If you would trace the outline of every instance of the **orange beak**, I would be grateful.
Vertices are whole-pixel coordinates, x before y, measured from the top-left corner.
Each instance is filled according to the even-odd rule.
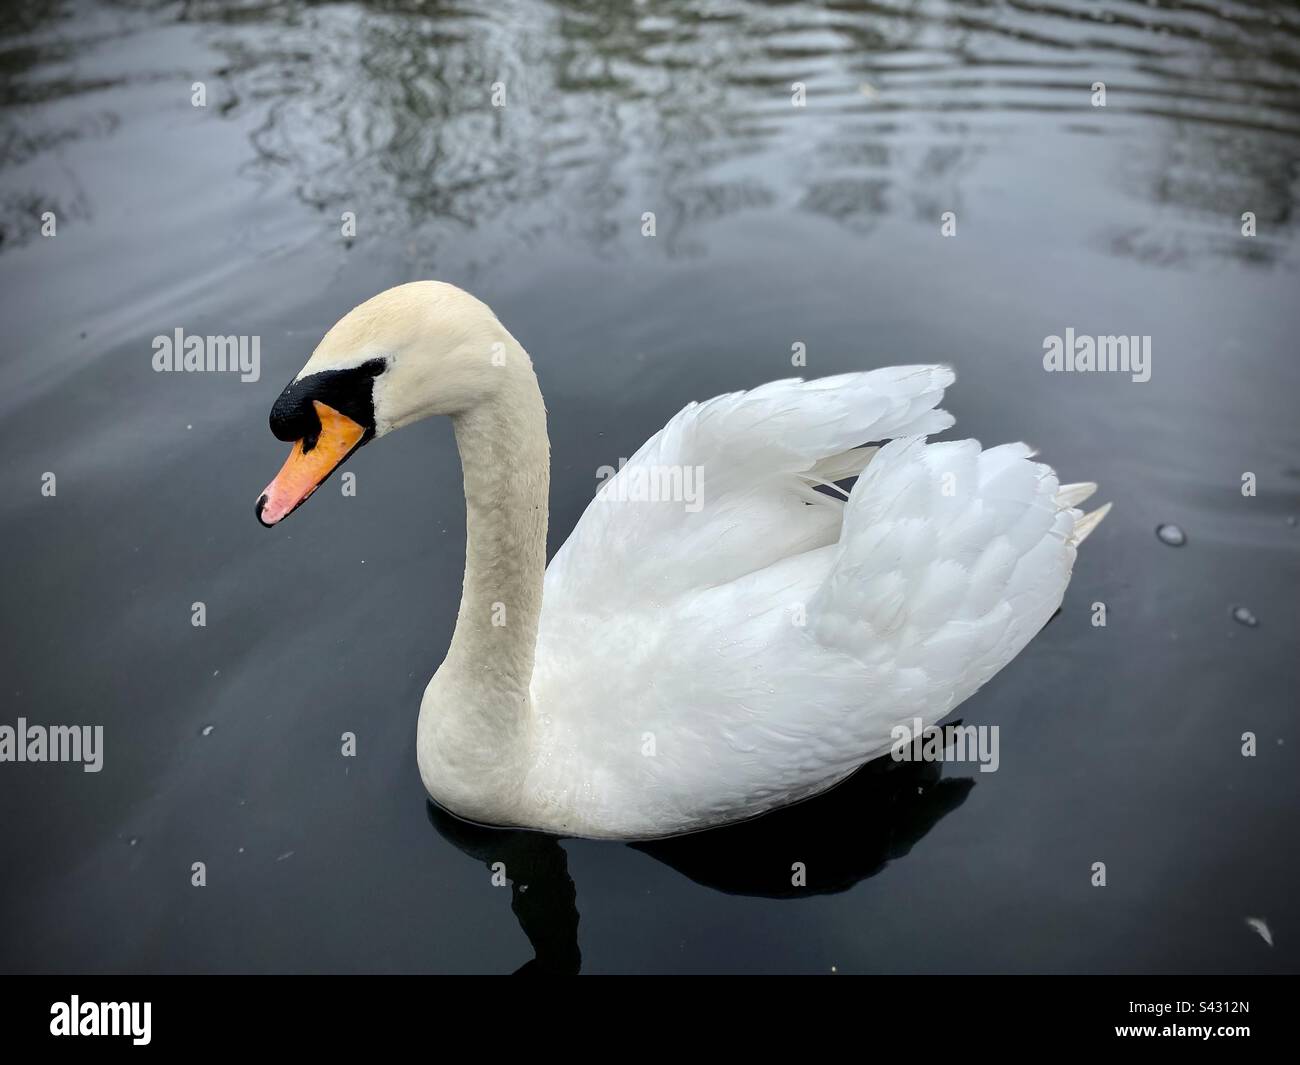
[[[366,429],[350,418],[322,402],[312,400],[321,428],[320,434],[308,448],[304,440],[296,441],[285,464],[257,501],[256,508],[258,519],[267,528],[274,526],[305,501],[363,441]]]

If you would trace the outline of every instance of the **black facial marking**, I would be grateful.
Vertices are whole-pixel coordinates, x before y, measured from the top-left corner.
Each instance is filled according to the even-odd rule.
[[[374,380],[386,367],[387,359],[375,358],[355,367],[346,369],[321,371],[291,382],[279,396],[272,408],[269,421],[271,430],[278,439],[288,442],[302,440],[304,453],[311,451],[319,438],[321,426],[312,401],[320,401],[350,418],[366,429],[358,447],[373,438],[375,430],[373,395]]]

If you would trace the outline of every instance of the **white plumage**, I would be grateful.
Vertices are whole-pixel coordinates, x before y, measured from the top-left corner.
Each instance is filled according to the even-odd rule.
[[[686,406],[603,486],[549,566],[544,566],[549,459],[543,403],[529,357],[486,306],[452,286],[423,282],[391,289],[353,310],[328,333],[286,395],[300,406],[318,392],[356,412],[365,408],[338,383],[382,364],[368,397],[376,436],[433,413],[452,417],[464,471],[468,529],[464,588],[452,645],[425,693],[416,736],[421,777],[433,798],[467,818],[591,836],[641,839],[684,832],[751,816],[821,791],[889,747],[895,724],[938,721],[1013,659],[1063,600],[1078,544],[1107,512],[1076,510],[1096,485],[1064,485],[1020,443],[983,450],[974,440],[927,443],[953,421],[938,405],[954,374],[942,366],[896,367],[809,381],[788,380]],[[311,459],[301,447],[268,492],[277,517],[298,505]],[[319,403],[322,425],[341,426],[344,444],[321,437],[309,455],[343,454],[363,427]],[[645,484],[676,486],[676,499],[645,499]],[[858,476],[847,497],[832,482]]]
[[[1055,475],[1019,443],[983,451],[975,440],[927,444],[923,436],[949,427],[953,418],[935,407],[954,376],[943,366],[893,368],[810,381],[781,381],[686,407],[643,447],[593,501],[547,570],[532,696],[546,719],[537,763],[525,781],[526,800],[540,809],[563,809],[569,830],[639,837],[700,828],[795,801],[829,786],[887,747],[895,724],[938,721],[1012,659],[1058,608],[1075,558],[1077,509],[1094,485],[1059,487]],[[635,478],[638,467],[702,467],[702,507],[696,512],[663,503],[601,502],[620,495],[617,478]],[[846,503],[811,488],[826,476],[849,477],[863,470]],[[854,445],[889,439],[879,450]]]

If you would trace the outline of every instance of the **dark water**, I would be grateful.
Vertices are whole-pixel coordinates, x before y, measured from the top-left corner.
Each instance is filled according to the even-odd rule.
[[[1300,953],[1296,696],[1300,558],[1300,227],[1300,12],[1287,3],[887,0],[818,4],[710,3],[393,3],[15,3],[0,32],[0,501],[4,594],[2,723],[103,724],[105,768],[0,763],[0,968],[19,971],[513,970],[522,966],[589,971],[1295,971]],[[965,723],[1001,726],[1001,768],[875,765],[823,800],[741,827],[645,848],[476,829],[428,808],[415,767],[419,697],[450,637],[461,576],[464,512],[449,425],[425,422],[356,455],[357,498],[331,483],[281,530],[260,529],[251,502],[284,457],[265,425],[270,403],[336,317],[381,288],[420,276],[453,280],[486,299],[533,354],[548,403],[555,455],[552,550],[596,489],[595,469],[629,454],[686,401],[791,374],[791,344],[806,343],[809,376],[925,359],[952,362],[960,377],[946,404],[967,436],[1030,440],[1067,480],[1097,479],[1116,509],[1083,550],[1061,613],[1020,657],[959,711]],[[1152,379],[1044,372],[1043,338],[1065,332],[1151,336]],[[153,373],[151,340],[176,330],[261,337],[261,376]],[[1155,538],[1163,521],[1186,530],[1181,549]],[[494,861],[506,862],[514,887],[491,885]],[[790,886],[791,862],[808,864],[808,888]],[[358,735],[358,757],[340,757],[342,732]],[[340,236],[342,212],[356,212],[356,237]],[[193,862],[206,862],[207,887],[190,886]],[[1245,921],[1266,920],[1271,948]]]

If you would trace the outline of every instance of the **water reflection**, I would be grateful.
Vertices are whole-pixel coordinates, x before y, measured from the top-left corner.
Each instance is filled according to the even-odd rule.
[[[86,175],[59,172],[60,146],[72,140],[113,135],[123,94],[141,83],[206,77],[216,120],[246,122],[252,154],[242,172],[257,181],[289,183],[298,199],[324,212],[357,211],[367,231],[399,237],[413,261],[425,256],[451,231],[472,232],[490,217],[506,224],[515,244],[559,233],[601,249],[634,234],[641,210],[656,210],[663,247],[676,256],[700,252],[705,224],[781,203],[865,233],[889,216],[933,223],[943,210],[964,210],[963,187],[983,158],[1020,152],[1016,139],[1043,136],[1105,137],[1122,146],[1117,181],[1132,197],[1179,212],[1144,224],[1101,224],[1096,240],[1114,254],[1169,265],[1206,253],[1274,263],[1294,222],[1296,137],[1300,135],[1300,18],[1288,4],[1218,11],[1168,0],[1159,3],[891,2],[769,5],[754,0],[605,2],[510,0],[485,11],[466,3],[401,0],[346,4],[189,2],[174,11],[145,0],[95,4],[25,4],[0,33],[0,102],[7,104],[0,146],[6,189],[0,209],[0,247],[31,239],[38,207],[91,215]],[[209,56],[148,71],[112,61],[131,35],[175,47],[167,22],[196,27]],[[1232,240],[1222,215],[1249,209],[1260,219],[1261,240]],[[1106,108],[1091,106],[1091,85],[1107,84]],[[795,84],[806,88],[806,107],[792,105]],[[506,106],[492,106],[497,86]]]
[[[738,824],[673,838],[630,844],[699,884],[729,894],[782,900],[843,892],[883,870],[888,863],[904,856],[945,816],[960,806],[976,783],[972,778],[943,778],[941,763],[899,763],[886,756],[868,763],[841,785],[811,800]],[[581,970],[577,894],[560,837],[533,831],[494,829],[464,821],[429,802],[428,819],[443,838],[490,869],[502,862],[511,887],[511,908],[536,954],[519,973],[575,974]],[[792,866],[799,861],[806,872],[806,885],[794,886]]]

